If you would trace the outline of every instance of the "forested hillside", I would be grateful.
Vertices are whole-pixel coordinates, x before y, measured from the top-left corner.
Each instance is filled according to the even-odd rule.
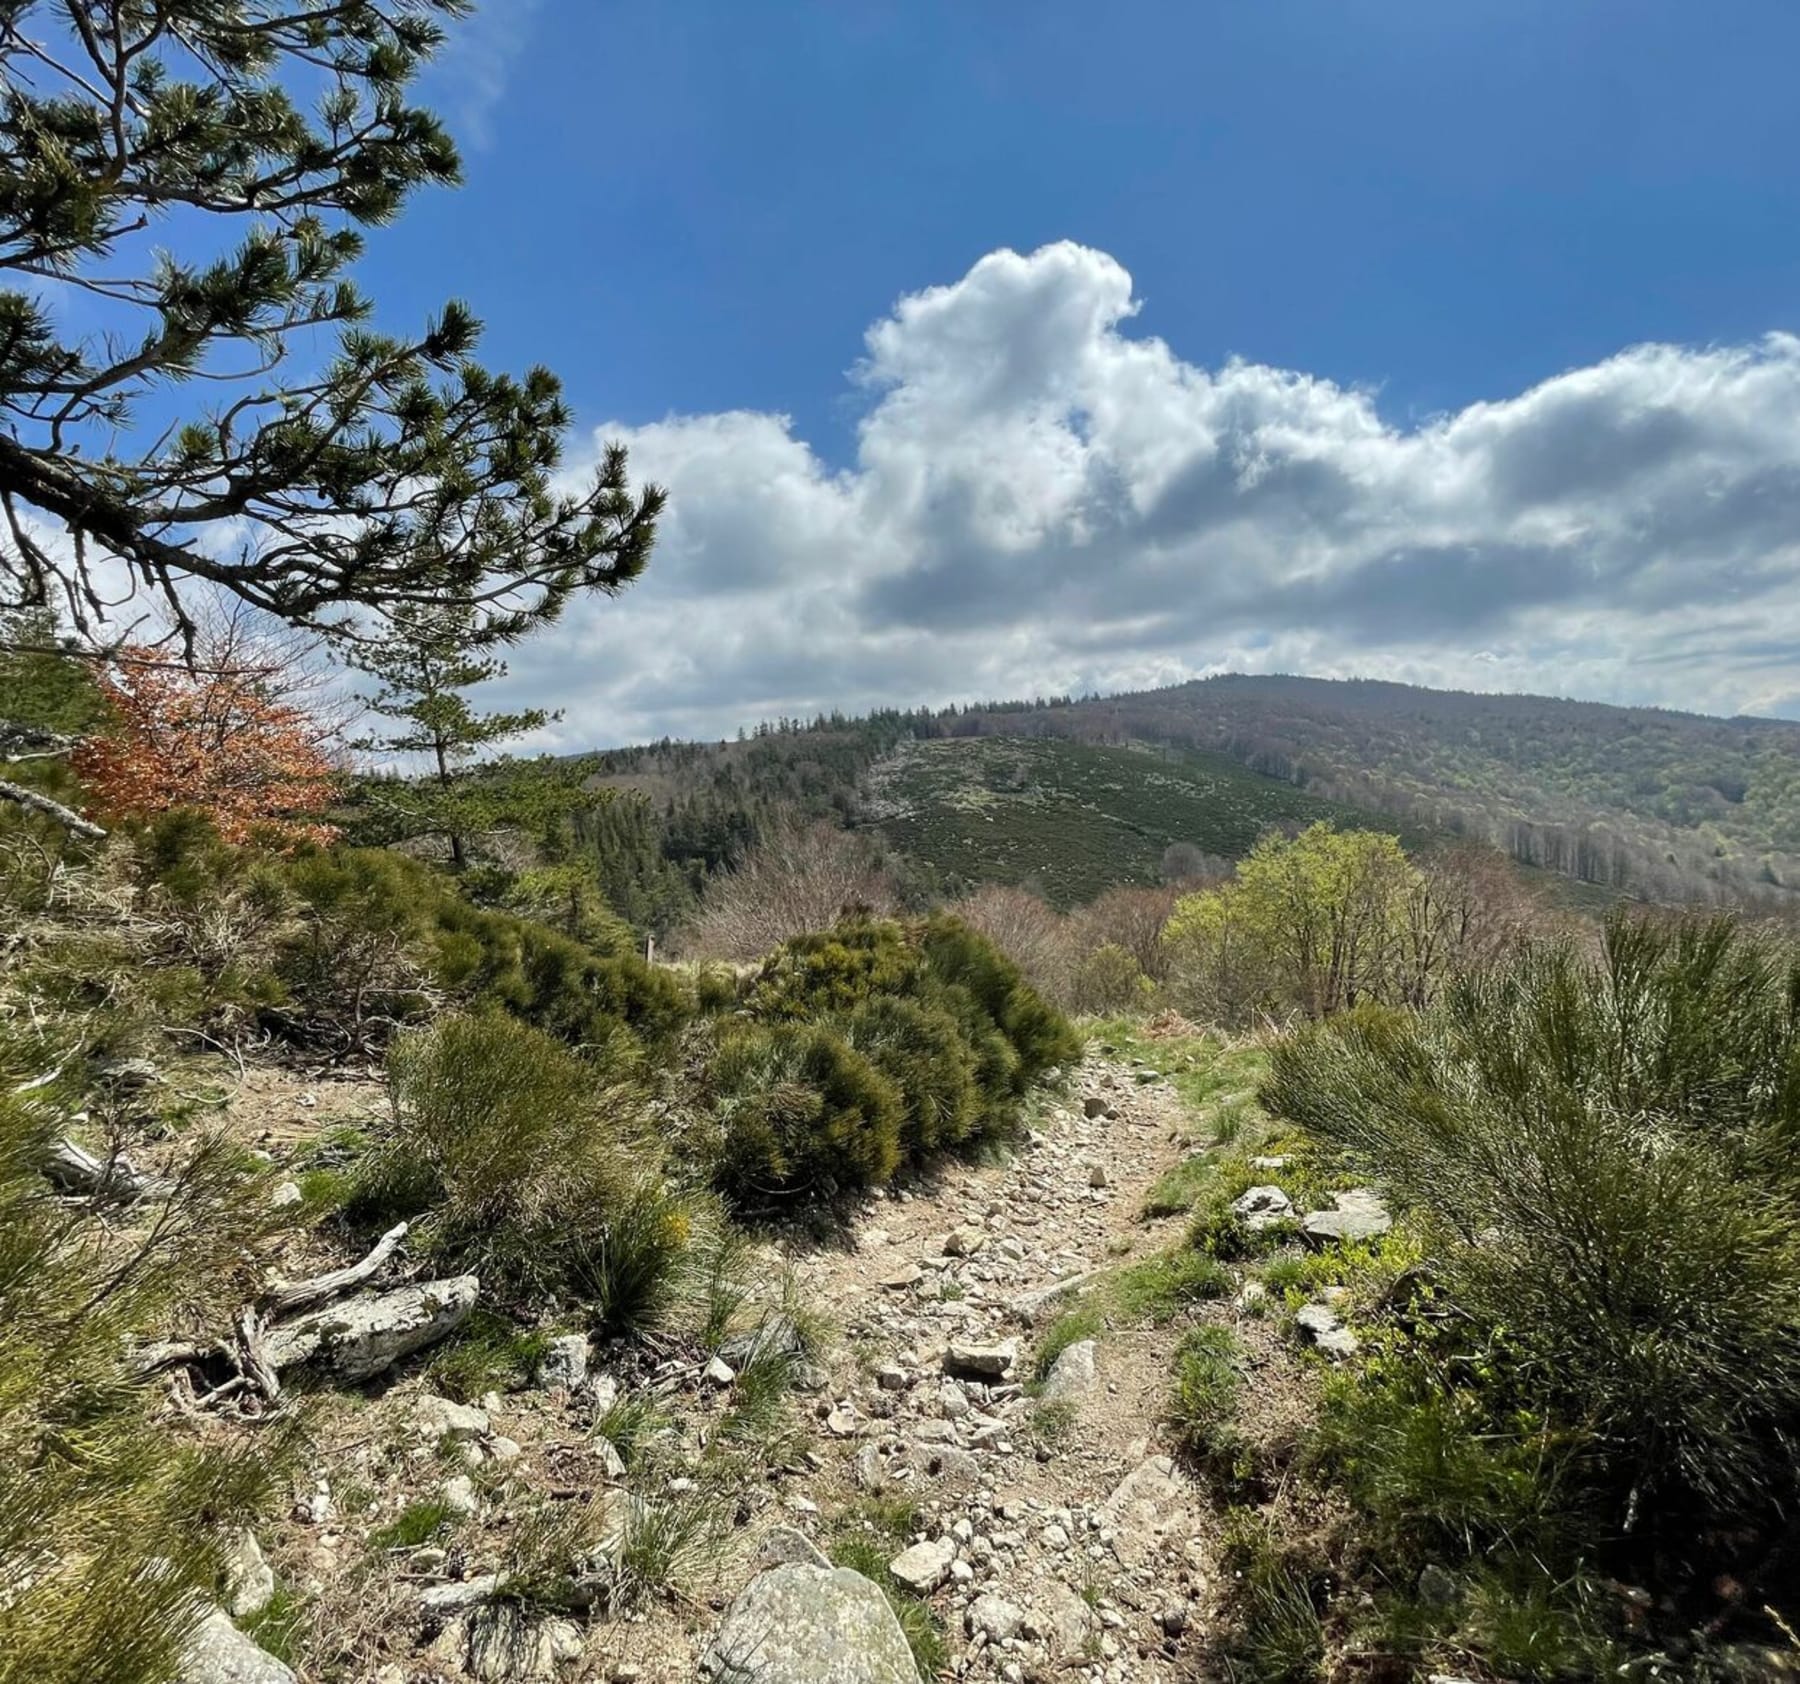
[[[614,905],[646,928],[677,924],[710,874],[739,862],[779,812],[874,832],[920,892],[958,892],[983,883],[1024,884],[1067,906],[1123,884],[1155,882],[1169,845],[1224,859],[1242,857],[1263,829],[1324,819],[1384,820],[1412,838],[1462,837],[1494,845],[1525,866],[1612,894],[1658,902],[1739,901],[1781,907],[1800,886],[1800,725],[1529,697],[1442,692],[1388,683],[1231,675],[1134,695],[773,722],[735,743],[660,743],[595,755],[595,782],[629,796],[582,821]]]
[[[1732,719],[1528,696],[1442,692],[1392,683],[1227,675],[1167,689],[1073,703],[1018,721],[977,715],[978,729],[1048,730],[1092,742],[1151,741],[1210,749],[1327,799],[1487,840],[1525,863],[1646,898],[1681,900],[1762,896],[1800,887],[1800,724],[1751,718]]]

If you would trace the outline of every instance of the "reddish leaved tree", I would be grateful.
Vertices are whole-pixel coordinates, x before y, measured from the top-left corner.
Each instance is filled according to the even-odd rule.
[[[322,820],[336,788],[338,723],[312,705],[318,679],[303,650],[288,639],[258,637],[233,615],[207,626],[192,670],[156,649],[130,645],[119,651],[101,682],[112,717],[110,729],[79,744],[71,761],[98,817],[150,817],[181,808],[204,813],[227,841],[242,842],[261,832],[283,841],[330,840],[336,831]]]

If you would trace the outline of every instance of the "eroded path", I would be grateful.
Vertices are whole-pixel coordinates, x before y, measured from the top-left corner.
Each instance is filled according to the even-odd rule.
[[[1020,1679],[1068,1669],[1119,1682],[1174,1676],[1205,1603],[1212,1566],[1206,1503],[1170,1460],[1163,1428],[1173,1331],[1116,1329],[1062,1361],[1047,1398],[1035,1394],[1034,1359],[1045,1335],[1095,1272],[1123,1268],[1171,1243],[1171,1229],[1141,1220],[1145,1193],[1187,1150],[1192,1122],[1172,1088],[1147,1068],[1094,1051],[1016,1157],[998,1167],[954,1170],[928,1191],[873,1203],[854,1229],[852,1248],[815,1255],[798,1266],[804,1295],[837,1322],[843,1337],[830,1388],[814,1407],[820,1474],[809,1495],[793,1501],[805,1528],[841,1542],[863,1530],[885,1550],[907,1542],[893,1570],[939,1614],[953,1674]]]

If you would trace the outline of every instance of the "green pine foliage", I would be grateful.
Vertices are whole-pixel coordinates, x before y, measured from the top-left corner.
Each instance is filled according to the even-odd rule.
[[[410,335],[374,332],[371,305],[349,278],[370,229],[393,220],[420,187],[455,185],[461,166],[442,123],[412,98],[416,82],[468,0],[326,0],[299,9],[276,0],[11,0],[0,50],[8,101],[0,125],[0,268],[18,279],[0,290],[0,491],[23,515],[0,561],[0,607],[62,607],[81,633],[99,633],[109,589],[94,565],[115,557],[177,626],[191,633],[197,595],[215,587],[293,624],[379,641],[382,621],[429,601],[471,610],[474,641],[511,641],[585,591],[626,585],[647,563],[661,493],[630,493],[622,450],[608,451],[588,486],[571,493],[557,482],[569,412],[550,371],[497,376],[473,360],[480,324],[455,300]],[[52,308],[38,283],[45,274],[105,296],[104,311],[71,314]],[[150,395],[177,410],[139,431],[131,424]],[[70,541],[45,543],[27,534],[48,527]]]
[[[182,1436],[155,1419],[157,1395],[129,1370],[131,1345],[163,1336],[177,1306],[219,1306],[243,1288],[237,1261],[250,1234],[244,1213],[262,1204],[231,1155],[204,1145],[186,1162],[153,1239],[127,1220],[114,1233],[56,1200],[40,1169],[47,1146],[70,1125],[64,1111],[75,1097],[50,1086],[22,1096],[13,1089],[57,1062],[56,1053],[9,1037],[0,1046],[0,1560],[8,1564],[8,1584],[0,1602],[0,1684],[163,1684],[173,1676],[184,1640],[215,1595],[228,1528],[251,1517],[272,1498],[281,1468],[276,1440]]]
[[[1022,1098],[1036,1080],[1079,1055],[1079,1041],[1068,1022],[1042,999],[991,943],[954,919],[939,917],[910,923],[856,917],[781,945],[745,987],[743,1011],[708,1030],[688,1104],[708,1117],[719,1185],[737,1201],[756,1202],[886,1183],[903,1167],[1003,1134],[1016,1123]]]
[[[575,1304],[585,1308],[596,1330],[620,1334],[656,1324],[676,1294],[696,1219],[696,1209],[655,1173],[656,1156],[635,1126],[633,1092],[613,1075],[546,1033],[499,1012],[440,1018],[431,1028],[403,1036],[390,1051],[388,1069],[394,1098],[395,1126],[364,1166],[348,1214],[374,1223],[398,1215],[416,1219],[416,1244],[444,1266],[480,1274],[488,1294],[522,1307]]]

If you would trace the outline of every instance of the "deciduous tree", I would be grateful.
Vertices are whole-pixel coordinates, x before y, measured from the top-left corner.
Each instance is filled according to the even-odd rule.
[[[198,623],[195,670],[152,649],[126,645],[110,665],[101,683],[112,717],[109,728],[81,741],[71,760],[96,812],[106,817],[147,817],[187,807],[206,814],[227,841],[240,842],[260,831],[291,840],[327,840],[335,831],[323,820],[338,779],[336,723],[316,706],[315,677],[294,639],[259,637],[244,625],[242,616],[228,615]]]

